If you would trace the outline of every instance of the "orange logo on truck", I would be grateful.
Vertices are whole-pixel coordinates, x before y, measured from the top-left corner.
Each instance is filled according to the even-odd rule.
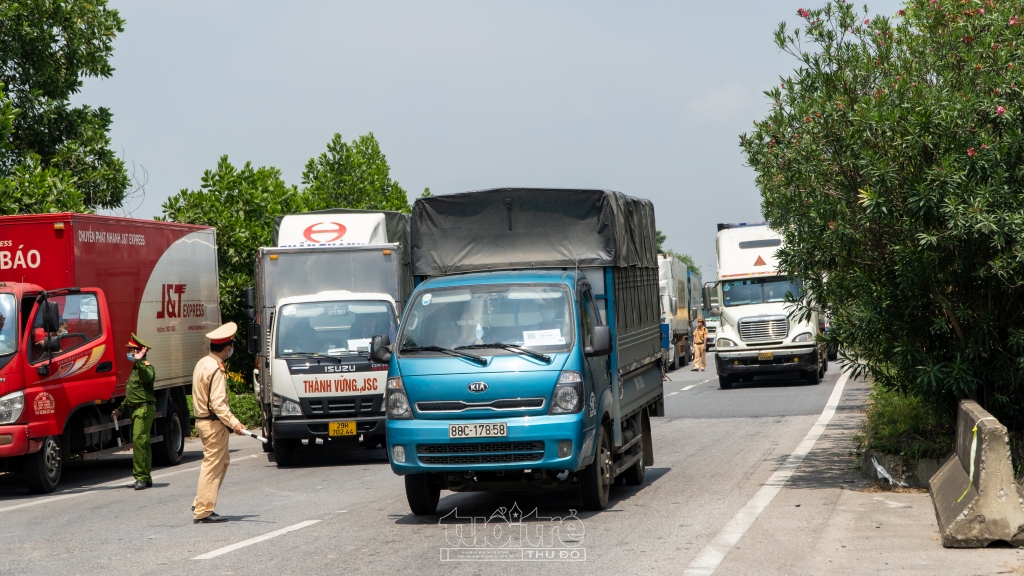
[[[309,226],[303,231],[303,235],[308,242],[315,243],[329,243],[341,240],[347,232],[347,228],[342,224],[334,222],[321,222]],[[329,227],[325,229],[314,229],[318,226],[322,226],[327,224]],[[328,239],[322,239],[326,235],[333,235]],[[319,241],[316,237],[320,237]]]
[[[757,260],[755,261],[754,266],[764,266],[767,264],[766,263],[761,256],[758,256]]]

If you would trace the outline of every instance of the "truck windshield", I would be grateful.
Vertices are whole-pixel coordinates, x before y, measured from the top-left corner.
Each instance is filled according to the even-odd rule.
[[[12,354],[16,352],[18,343],[17,299],[13,294],[5,293],[0,293],[0,356],[4,356]]]
[[[801,281],[790,281],[784,278],[775,277],[767,278],[752,278],[723,282],[722,288],[725,307],[754,304],[778,302],[785,302],[787,294],[792,294],[792,298],[799,298],[801,294]]]
[[[402,353],[433,347],[448,349],[497,343],[546,352],[567,351],[572,343],[575,330],[567,288],[555,285],[487,285],[461,288],[449,288],[424,291],[412,300],[399,339]],[[514,354],[514,350],[499,352],[495,353]]]
[[[312,355],[337,356],[368,352],[372,336],[386,334],[393,339],[396,332],[395,315],[391,303],[383,301],[340,301],[290,304],[281,307],[278,317],[276,357]]]

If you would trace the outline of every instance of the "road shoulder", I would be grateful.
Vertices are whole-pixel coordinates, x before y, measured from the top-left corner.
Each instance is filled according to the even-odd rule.
[[[880,572],[907,574],[978,574],[1015,573],[1023,567],[1024,554],[1012,548],[969,550],[944,549],[939,542],[935,516],[928,492],[902,493],[867,491],[869,484],[854,467],[858,464],[852,453],[854,435],[861,431],[864,405],[871,386],[862,380],[849,380],[834,417],[798,470],[721,564],[716,574],[857,574]]]

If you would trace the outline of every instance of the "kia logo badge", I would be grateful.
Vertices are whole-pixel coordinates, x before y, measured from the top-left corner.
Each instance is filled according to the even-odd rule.
[[[469,391],[474,392],[483,392],[487,390],[488,386],[486,382],[474,382],[469,384],[468,387]]]
[[[303,235],[308,242],[315,243],[329,243],[338,241],[342,239],[347,231],[346,227],[340,223],[332,222],[322,222],[308,226],[303,232]],[[328,226],[325,228],[316,228],[320,226]]]

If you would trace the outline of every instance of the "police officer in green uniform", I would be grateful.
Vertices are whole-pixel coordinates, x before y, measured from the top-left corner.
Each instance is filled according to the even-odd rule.
[[[154,390],[155,368],[145,359],[150,347],[133,333],[128,344],[128,359],[133,362],[133,368],[126,387],[126,395],[121,405],[113,411],[112,418],[116,420],[123,411],[129,413],[132,421],[133,475],[136,481],[126,487],[141,490],[152,487],[151,469],[152,465],[151,431],[155,415],[155,405],[156,399]]]

